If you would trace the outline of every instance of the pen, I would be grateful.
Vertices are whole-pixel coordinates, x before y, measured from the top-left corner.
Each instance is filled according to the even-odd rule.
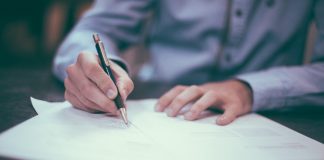
[[[122,99],[118,88],[116,84],[116,80],[112,72],[111,68],[110,63],[106,55],[105,49],[103,43],[100,39],[98,34],[94,32],[93,37],[95,44],[96,50],[97,50],[100,61],[101,66],[105,73],[111,78],[117,89],[117,95],[115,99],[114,98],[114,102],[121,115],[122,118],[125,124],[128,125],[128,122],[126,109]]]

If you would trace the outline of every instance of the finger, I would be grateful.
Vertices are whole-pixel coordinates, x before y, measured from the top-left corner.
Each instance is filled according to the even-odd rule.
[[[105,95],[112,100],[115,99],[115,98],[117,94],[117,89],[111,78],[107,75],[101,67],[98,60],[97,56],[92,53],[81,53],[78,58],[77,63],[81,65],[82,70],[86,77],[87,77],[96,84]]]
[[[87,110],[92,110],[103,111],[103,109],[93,102],[84,97],[81,93],[75,86],[72,82],[68,76],[64,81],[64,83],[66,90],[67,91],[69,92],[76,97],[83,107],[89,109]]]
[[[76,67],[75,65],[72,65],[67,68],[67,72],[73,84],[77,87],[80,92],[84,97],[98,105],[101,109],[102,111],[106,112],[110,112],[115,114],[117,110],[113,101],[106,97],[102,92],[93,82],[88,79],[80,69],[80,67]]]
[[[224,112],[221,116],[217,118],[216,123],[219,125],[226,125],[230,123],[235,120],[238,115],[238,112],[236,107],[226,107]]]
[[[110,61],[111,63],[110,62],[112,70],[114,75],[116,75],[118,77],[128,77],[128,73],[121,67],[113,61]]]
[[[134,88],[134,84],[133,82],[128,75],[128,73],[117,64],[115,62],[111,61],[111,67],[114,75],[116,79],[116,84],[119,91],[124,101],[125,99],[126,101],[127,96],[132,92]]]
[[[70,97],[70,101],[68,101],[72,104],[76,104],[74,106],[79,109],[84,110],[84,111],[93,113],[99,111],[91,108],[89,108],[83,105],[81,101],[79,101],[77,97],[73,94],[69,92],[67,92],[68,96]]]
[[[74,96],[69,92],[67,91],[65,91],[64,96],[65,100],[66,100],[71,103],[74,107],[82,109],[80,108],[83,108],[83,104]]]
[[[215,93],[211,91],[203,95],[200,99],[195,102],[191,108],[184,116],[185,119],[188,120],[194,120],[198,118],[201,112],[205,110],[209,107],[211,106],[220,104],[222,100],[221,99],[217,97],[216,93]]]
[[[91,110],[87,108],[79,101],[77,97],[70,92],[66,91],[65,90],[65,95],[64,95],[66,100],[70,102],[74,107],[88,112],[92,112],[95,110]]]
[[[123,100],[125,101],[130,93],[132,92],[134,88],[134,84],[132,80],[127,76],[128,77],[119,77],[117,80],[116,84],[118,88],[120,94]]]
[[[195,85],[192,85],[179,94],[179,95],[175,97],[169,106],[166,110],[167,114],[172,117],[177,115],[178,113],[184,106],[200,97],[203,93],[201,89]]]
[[[158,101],[155,107],[155,110],[159,112],[165,111],[163,110],[171,103],[174,98],[175,97],[183,91],[186,87],[184,86],[178,85],[180,86],[177,86],[173,88],[162,96]]]

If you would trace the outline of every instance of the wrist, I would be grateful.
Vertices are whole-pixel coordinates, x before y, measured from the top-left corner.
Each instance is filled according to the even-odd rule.
[[[237,92],[243,97],[242,99],[244,100],[245,104],[250,112],[252,110],[253,100],[253,92],[252,88],[249,83],[246,82],[242,80],[238,79],[234,79],[231,81],[233,81],[238,84],[238,90]]]

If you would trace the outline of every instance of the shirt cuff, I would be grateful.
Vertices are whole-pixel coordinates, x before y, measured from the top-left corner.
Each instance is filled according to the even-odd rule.
[[[285,106],[285,95],[287,95],[287,84],[281,76],[282,73],[271,73],[268,71],[263,71],[265,72],[260,72],[254,73],[244,74],[236,76],[235,78],[242,81],[246,83],[250,86],[252,90],[253,98],[252,111],[257,111],[271,109]]]

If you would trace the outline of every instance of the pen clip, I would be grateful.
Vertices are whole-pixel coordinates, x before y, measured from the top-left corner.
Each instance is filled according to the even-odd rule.
[[[93,36],[94,42],[95,40],[96,45],[98,45],[100,53],[101,51],[102,53],[101,52],[103,59],[105,63],[105,64],[102,65],[106,66],[110,66],[110,63],[108,58],[107,57],[106,51],[102,41],[101,40],[98,33],[94,33]]]

